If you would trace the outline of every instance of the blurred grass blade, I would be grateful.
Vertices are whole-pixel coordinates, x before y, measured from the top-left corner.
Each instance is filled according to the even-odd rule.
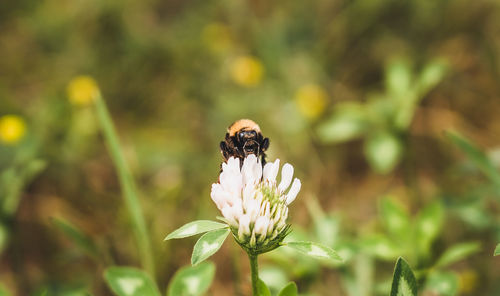
[[[368,296],[372,295],[372,292],[374,283],[375,275],[374,276],[375,268],[374,259],[369,255],[360,253],[357,256],[355,261],[354,270],[356,285],[357,292],[357,296]]]
[[[106,269],[104,275],[105,278],[108,285],[115,294],[119,296],[160,296],[160,293],[156,285],[147,273],[138,269],[130,267],[121,267],[115,266]]]
[[[211,231],[203,235],[196,243],[193,250],[191,261],[192,265],[195,265],[203,261],[218,251],[227,237],[230,231],[227,227],[224,229],[220,229]]]
[[[215,272],[215,265],[211,262],[203,262],[196,266],[185,266],[177,271],[170,282],[168,289],[167,296],[195,296],[204,295],[209,288],[214,278]]]
[[[96,246],[90,237],[89,237],[78,228],[65,219],[55,217],[50,220],[54,225],[56,227],[67,237],[80,248],[91,257],[98,258],[99,253]]]
[[[164,240],[183,238],[196,235],[202,233],[214,230],[223,228],[228,227],[227,225],[222,223],[206,220],[197,220],[199,221],[194,221],[186,224],[169,234],[167,236]]]
[[[124,156],[122,152],[117,134],[115,130],[110,116],[104,101],[101,96],[98,96],[95,103],[97,114],[112,160],[117,171],[119,181],[126,207],[132,221],[133,230],[138,246],[142,264],[147,271],[151,273],[154,278],[155,271],[153,255],[149,236],[147,230],[145,221],[133,179],[125,160]]]
[[[394,272],[391,292],[390,296],[417,296],[417,285],[415,277],[410,267],[406,261],[401,257],[397,261]]]
[[[468,242],[466,243],[462,243],[454,245],[444,252],[442,256],[438,260],[436,264],[437,267],[443,267],[450,264],[454,263],[463,259],[474,253],[478,252],[480,249],[480,243],[476,242]]]
[[[497,245],[494,251],[494,256],[500,255],[500,243],[498,244]]]
[[[477,167],[494,183],[496,187],[500,190],[500,173],[494,165],[488,158],[484,152],[469,140],[457,132],[453,131],[448,131],[446,134],[457,147],[464,152]]]
[[[333,260],[342,261],[342,258],[332,249],[324,245],[312,242],[288,242],[284,244],[284,245],[294,249],[299,252],[308,256],[311,257],[322,260]]]
[[[278,296],[296,296],[298,295],[298,291],[297,286],[294,282],[290,282],[279,292]]]
[[[0,255],[7,246],[9,238],[9,230],[5,225],[0,222]]]

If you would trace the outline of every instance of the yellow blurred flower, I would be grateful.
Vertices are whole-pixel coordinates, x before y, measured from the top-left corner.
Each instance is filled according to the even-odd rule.
[[[1,117],[0,118],[0,140],[5,143],[10,144],[14,144],[18,142],[22,139],[25,134],[26,126],[25,121],[20,117],[16,115],[6,115]]]
[[[70,102],[76,105],[84,106],[92,103],[96,99],[99,94],[99,88],[96,81],[92,77],[88,76],[78,76],[70,81],[67,87],[67,91]]]
[[[207,45],[210,50],[217,53],[222,53],[227,51],[232,45],[232,40],[230,31],[228,26],[222,23],[210,23],[203,28],[202,35],[203,42]]]
[[[478,275],[476,271],[472,270],[469,269],[464,271],[459,274],[459,290],[463,293],[470,293],[476,289],[478,282]]]
[[[231,67],[231,76],[234,82],[242,86],[248,87],[252,87],[258,85],[262,78],[264,69],[262,64],[259,60],[254,57],[250,56],[242,56],[237,58],[232,62]]]
[[[303,86],[298,89],[295,95],[295,101],[297,105],[300,112],[305,116],[312,119],[317,118],[324,111],[327,104],[327,95],[324,89],[319,86],[315,84],[308,84]]]

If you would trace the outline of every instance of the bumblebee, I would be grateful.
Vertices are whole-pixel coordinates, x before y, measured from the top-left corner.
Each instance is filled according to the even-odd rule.
[[[220,148],[225,163],[231,157],[236,157],[240,159],[241,166],[245,157],[253,153],[258,159],[259,157],[263,166],[265,163],[265,152],[269,146],[269,139],[263,137],[259,126],[254,121],[247,119],[240,119],[229,126],[225,137],[225,141],[220,142]]]

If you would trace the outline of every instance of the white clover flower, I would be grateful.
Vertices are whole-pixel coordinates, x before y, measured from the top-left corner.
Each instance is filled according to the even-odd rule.
[[[264,168],[255,155],[252,154],[245,158],[240,170],[240,159],[232,157],[226,163],[222,163],[222,171],[219,177],[219,183],[212,184],[211,198],[221,212],[226,222],[230,227],[237,242],[248,251],[255,253],[262,253],[275,249],[288,233],[289,226],[287,222],[288,212],[288,205],[294,201],[301,187],[300,179],[295,178],[292,183],[294,167],[287,163],[282,167],[280,183],[276,180],[279,169],[279,158],[274,162],[267,163]]]

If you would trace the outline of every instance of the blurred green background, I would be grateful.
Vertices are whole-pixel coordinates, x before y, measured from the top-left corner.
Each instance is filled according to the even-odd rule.
[[[492,255],[500,236],[500,1],[445,0],[183,1],[7,0],[0,7],[0,289],[15,295],[111,295],[101,274],[110,265],[142,266],[115,170],[90,97],[97,84],[115,123],[125,157],[136,182],[155,259],[157,284],[163,292],[177,269],[188,264],[194,239],[163,242],[166,233],[194,219],[213,219],[219,214],[209,195],[210,184],[217,181],[221,157],[218,147],[228,125],[240,118],[254,119],[271,142],[268,158],[292,163],[304,187],[291,208],[292,235],[321,242],[336,248],[346,261],[336,265],[319,263],[279,250],[261,258],[261,275],[273,290],[292,279],[304,295],[388,295],[395,258],[404,256],[418,275],[420,295],[500,295],[500,259]],[[244,253],[230,240],[212,259],[218,268],[208,295],[249,295],[249,270]]]

